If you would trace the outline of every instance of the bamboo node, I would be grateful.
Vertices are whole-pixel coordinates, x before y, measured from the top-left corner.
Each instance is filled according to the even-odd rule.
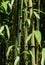
[[[21,16],[18,18],[22,19],[22,16]]]
[[[21,32],[21,29],[19,29],[19,32]]]
[[[31,6],[29,7],[27,8],[30,9],[33,7]]]

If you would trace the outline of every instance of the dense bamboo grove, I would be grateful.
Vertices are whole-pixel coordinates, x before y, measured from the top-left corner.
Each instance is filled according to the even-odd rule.
[[[0,65],[45,65],[45,4],[44,6],[45,2],[44,0],[43,1],[39,0],[9,0],[11,1],[5,0],[1,0],[0,3]]]

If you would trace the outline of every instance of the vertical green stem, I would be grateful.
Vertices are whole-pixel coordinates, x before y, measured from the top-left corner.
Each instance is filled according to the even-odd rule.
[[[12,13],[13,17],[12,15],[13,25],[13,30],[11,38],[13,46],[14,45],[16,45],[17,48],[17,28],[18,30],[17,23],[17,7],[18,3],[17,5],[18,1],[19,0],[15,0],[13,4]],[[13,47],[13,52],[12,53],[13,57],[13,64],[12,64],[12,62],[10,63],[11,65],[15,64],[14,63],[14,61],[17,55],[17,51],[15,47],[15,50]],[[15,52],[16,52],[16,53],[15,54]]]
[[[32,22],[32,36],[31,43],[32,49],[31,50],[33,55],[32,60],[32,65],[35,65],[35,44],[34,33],[34,22],[32,18],[33,13],[32,15],[33,11],[32,6],[32,0],[29,0],[29,9],[30,15],[30,19]]]
[[[28,49],[28,44],[25,43],[27,42],[25,42],[28,35],[28,31],[27,26],[26,24],[24,26],[24,51],[27,51]],[[27,20],[27,14],[28,16],[27,11],[27,0],[24,0],[25,7],[24,10],[24,23],[27,23],[26,22]],[[25,65],[28,65],[28,58],[26,54],[24,54],[24,57]]]
[[[38,58],[39,51],[38,44],[37,42],[37,46],[36,57],[36,64],[38,65],[38,60],[39,56]],[[40,22],[39,21],[41,20],[37,19],[37,30],[39,30]],[[40,0],[38,0],[38,8],[40,11]],[[38,12],[39,17],[40,15],[40,13]]]
[[[21,38],[22,26],[22,14],[23,4],[23,0],[20,0],[19,3],[19,16],[18,20],[19,18],[18,23],[18,48],[19,46],[18,54],[20,54],[20,50],[21,44]],[[19,63],[17,64],[19,65]]]
[[[25,43],[28,33],[27,34],[28,30],[27,32],[27,27],[25,27],[24,30],[24,44],[25,42],[24,47],[24,51],[27,51],[28,49],[28,44]],[[25,65],[28,65],[28,58],[26,54],[24,54],[24,57]]]
[[[31,50],[33,55],[32,60],[32,65],[35,65],[35,43],[34,32],[34,23],[33,21],[32,28],[32,36],[31,43],[32,49]]]

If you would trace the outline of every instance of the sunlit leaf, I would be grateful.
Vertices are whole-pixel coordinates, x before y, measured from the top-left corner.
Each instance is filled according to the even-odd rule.
[[[10,33],[9,28],[6,24],[5,26],[7,31],[8,40],[10,37]]]
[[[44,65],[45,61],[45,48],[42,49],[42,54],[41,65]]]
[[[4,7],[5,11],[7,11],[7,7],[8,1],[4,2],[2,2],[2,6]]]
[[[33,57],[32,51],[30,50],[26,51],[26,50],[21,53],[23,53],[27,55],[31,55]]]
[[[12,8],[12,6],[9,2],[8,4],[10,8],[11,10]]]
[[[7,60],[9,55],[9,54],[11,50],[14,45],[10,45],[12,46],[9,46],[6,54]]]
[[[39,45],[41,42],[41,32],[37,30],[33,32],[35,33],[34,34],[36,39]]]
[[[4,29],[4,26],[1,26],[0,30],[0,34]]]
[[[1,36],[4,36],[4,34],[2,33],[0,33]]]
[[[14,0],[12,0],[11,3],[12,6],[14,2]]]
[[[33,10],[43,14],[45,14],[45,12],[44,12],[41,10],[37,9],[33,9]]]
[[[17,56],[14,62],[14,65],[17,65],[20,59],[20,58],[21,57]]]
[[[27,51],[23,51],[22,53],[29,55],[29,52]]]
[[[37,19],[40,19],[39,14],[36,14],[38,13],[34,11],[34,15],[35,15]]]
[[[30,28],[30,23],[31,23],[30,19],[27,19],[27,21]]]
[[[12,0],[10,4],[9,2],[8,4],[10,8],[11,10],[14,2],[14,0]]]
[[[32,57],[34,57],[32,51],[30,49],[29,51]]]
[[[27,43],[27,42],[31,39],[32,35],[31,33],[27,38],[25,42]]]

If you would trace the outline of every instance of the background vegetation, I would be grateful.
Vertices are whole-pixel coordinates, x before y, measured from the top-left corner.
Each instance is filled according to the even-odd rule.
[[[0,0],[0,65],[45,65],[45,1],[43,0],[9,0],[11,1],[7,0]]]

